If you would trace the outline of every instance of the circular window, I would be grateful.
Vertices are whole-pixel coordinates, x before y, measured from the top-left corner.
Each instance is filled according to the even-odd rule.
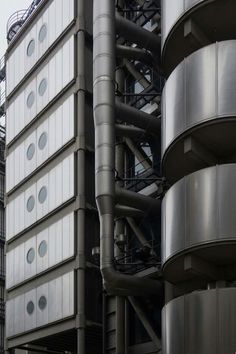
[[[35,151],[35,145],[32,143],[31,143],[28,148],[27,151],[27,159],[30,160],[33,158]]]
[[[44,203],[47,197],[47,189],[44,185],[40,190],[38,195],[38,199],[41,204]]]
[[[34,311],[34,303],[31,301],[29,301],[27,305],[27,312],[30,316]]]
[[[27,258],[27,263],[32,264],[35,258],[35,250],[32,248],[31,247],[27,253],[26,260]]]
[[[47,300],[45,296],[41,296],[38,302],[38,307],[39,305],[40,310],[44,310],[46,308],[47,304]]]
[[[47,28],[46,24],[43,24],[39,32],[38,38],[40,42],[43,42],[46,37],[47,33]]]
[[[34,208],[35,204],[35,200],[33,196],[30,196],[27,201],[27,208],[28,212],[31,212]]]
[[[45,78],[40,82],[38,89],[38,92],[40,96],[43,96],[47,88],[47,82]]]
[[[44,257],[46,255],[47,251],[47,244],[45,240],[43,240],[40,244],[38,248],[38,252],[40,256],[40,257]]]
[[[33,38],[29,43],[27,49],[27,56],[28,56],[30,57],[33,53],[35,49],[35,42]]]
[[[31,108],[33,106],[35,99],[35,95],[33,91],[31,91],[27,98],[27,104],[28,108]]]
[[[47,143],[47,133],[45,132],[43,132],[40,137],[38,142],[38,146],[40,150],[43,150],[45,147]]]

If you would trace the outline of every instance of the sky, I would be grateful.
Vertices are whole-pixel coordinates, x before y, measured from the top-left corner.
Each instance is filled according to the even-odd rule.
[[[32,1],[33,0],[9,0],[7,1],[1,1],[2,3],[0,10],[0,58],[3,56],[7,47],[6,34],[6,28],[7,22],[10,16],[15,12],[23,9],[27,9],[30,5]]]

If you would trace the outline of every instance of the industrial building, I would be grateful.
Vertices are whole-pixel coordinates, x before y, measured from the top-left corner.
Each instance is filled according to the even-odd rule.
[[[235,136],[236,98],[236,71],[234,63],[236,56],[235,0],[34,0],[28,10],[14,13],[7,23],[8,48],[0,67],[0,80],[6,79],[5,103],[1,107],[1,114],[6,114],[6,141],[3,133],[0,144],[6,144],[2,170],[6,159],[5,205],[6,209],[6,291],[5,352],[11,353],[23,350],[29,353],[126,354],[236,354],[236,338],[234,334],[236,323],[236,220],[235,216],[236,194],[233,186],[236,175],[236,143]],[[4,240],[4,221],[1,222],[0,248]],[[4,270],[4,254],[0,260]]]

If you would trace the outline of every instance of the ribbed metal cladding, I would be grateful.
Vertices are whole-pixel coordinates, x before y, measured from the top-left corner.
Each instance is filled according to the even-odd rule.
[[[164,174],[171,187],[167,192],[162,203],[162,268],[169,292],[166,296],[166,304],[163,310],[163,354],[193,354],[197,353],[210,354],[226,354],[236,352],[236,345],[233,339],[235,299],[234,294],[236,243],[236,228],[234,212],[236,201],[234,190],[236,166],[236,146],[234,137],[236,118],[235,92],[236,84],[235,60],[236,56],[235,28],[234,23],[235,1],[228,0],[224,1],[164,0],[162,4],[162,61],[167,80],[162,97],[162,164]]]

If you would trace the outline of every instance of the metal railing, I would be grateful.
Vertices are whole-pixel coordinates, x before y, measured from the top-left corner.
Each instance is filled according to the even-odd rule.
[[[18,32],[26,21],[35,10],[38,6],[43,0],[34,0],[28,9],[26,9],[20,10],[12,14],[7,23],[7,40],[10,42]]]

